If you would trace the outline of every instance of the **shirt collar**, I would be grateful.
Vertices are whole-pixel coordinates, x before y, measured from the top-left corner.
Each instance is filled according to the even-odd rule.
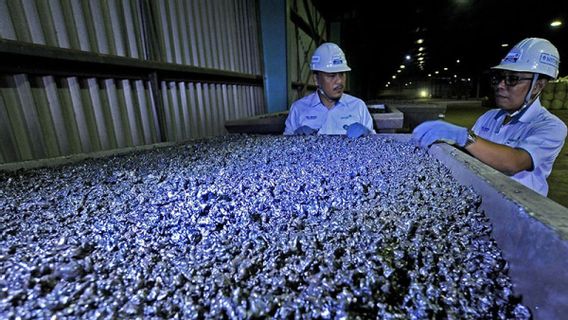
[[[315,91],[312,95],[309,105],[312,107],[314,107],[318,105],[319,104],[323,105],[325,108],[325,106],[321,101],[319,95],[317,91]],[[342,104],[345,104],[346,94],[344,94],[346,93],[342,94],[335,106],[338,106]]]
[[[513,124],[519,122],[530,122],[539,112],[542,107],[540,103],[540,99],[536,99],[532,104],[524,108],[514,116],[511,119],[510,123]],[[509,113],[502,109],[495,115],[494,119],[496,120],[501,117]]]

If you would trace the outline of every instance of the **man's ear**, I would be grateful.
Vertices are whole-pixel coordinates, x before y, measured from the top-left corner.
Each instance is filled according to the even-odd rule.
[[[546,85],[547,85],[548,81],[547,79],[541,79],[543,78],[539,79],[538,79],[533,89],[533,94],[536,94],[542,91]]]
[[[317,88],[318,87],[319,89],[319,86],[317,74],[315,71],[313,74],[313,80]]]

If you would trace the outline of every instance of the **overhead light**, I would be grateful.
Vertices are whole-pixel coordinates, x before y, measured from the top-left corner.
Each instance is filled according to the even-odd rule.
[[[458,63],[459,65],[460,61],[459,58],[458,60],[457,58],[456,63]]]
[[[439,71],[436,71],[433,73],[438,74],[439,74]]]
[[[419,56],[417,60],[419,61],[423,61],[424,59],[425,58],[421,56],[420,58]]]
[[[419,52],[424,50],[426,48],[422,47],[419,47],[418,50]]]
[[[444,67],[443,70],[446,71],[449,69],[446,67]]]
[[[421,91],[420,89],[419,96],[423,98],[424,98],[428,96],[428,94],[427,90],[423,89]]]
[[[405,65],[399,65],[401,66],[398,68],[403,69],[405,68]]]
[[[419,39],[415,42],[418,44],[421,44],[425,41],[423,39]]]
[[[401,73],[402,70],[398,69],[397,72],[397,73]]]
[[[411,60],[411,56],[410,55],[406,55],[405,58],[407,60]]]
[[[562,21],[558,20],[555,20],[551,22],[550,25],[550,26],[554,28],[559,27],[562,25]]]
[[[396,75],[394,75],[393,74],[392,79],[396,79]]]
[[[428,77],[431,77],[433,75],[430,73],[429,72]]]
[[[510,45],[508,43],[505,43],[501,44],[501,47],[507,47]]]

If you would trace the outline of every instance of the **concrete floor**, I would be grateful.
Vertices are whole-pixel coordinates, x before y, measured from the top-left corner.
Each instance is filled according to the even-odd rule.
[[[551,174],[548,179],[549,187],[549,192],[548,197],[563,206],[568,208],[568,143],[566,143],[556,160]],[[447,102],[447,110],[445,116],[446,121],[471,128],[478,117],[489,109],[481,106],[478,101],[469,103],[457,101],[457,103]],[[556,115],[568,125],[568,110],[551,110],[552,113]]]

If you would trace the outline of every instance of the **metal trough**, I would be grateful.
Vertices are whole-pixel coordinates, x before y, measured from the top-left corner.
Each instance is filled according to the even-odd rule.
[[[448,167],[454,176],[461,184],[471,186],[482,198],[482,207],[492,224],[493,228],[492,233],[510,266],[509,274],[513,283],[514,293],[522,295],[524,304],[530,307],[536,319],[564,319],[568,313],[568,209],[530,189],[457,149],[446,144],[438,144],[430,148],[430,154]]]
[[[536,319],[563,319],[568,312],[568,209],[526,187],[459,150],[446,144],[438,144],[430,147],[430,154],[444,164],[451,172],[455,179],[463,185],[472,187],[482,198],[481,206],[493,225],[492,234],[509,265],[509,274],[512,280],[514,292],[523,296],[523,304],[530,307]],[[145,147],[90,154],[36,161],[32,161],[0,165],[0,170],[15,170],[58,165],[75,162],[88,158],[104,157],[109,155],[166,146],[172,144],[161,144]],[[409,141],[410,134],[383,134],[399,141]]]

